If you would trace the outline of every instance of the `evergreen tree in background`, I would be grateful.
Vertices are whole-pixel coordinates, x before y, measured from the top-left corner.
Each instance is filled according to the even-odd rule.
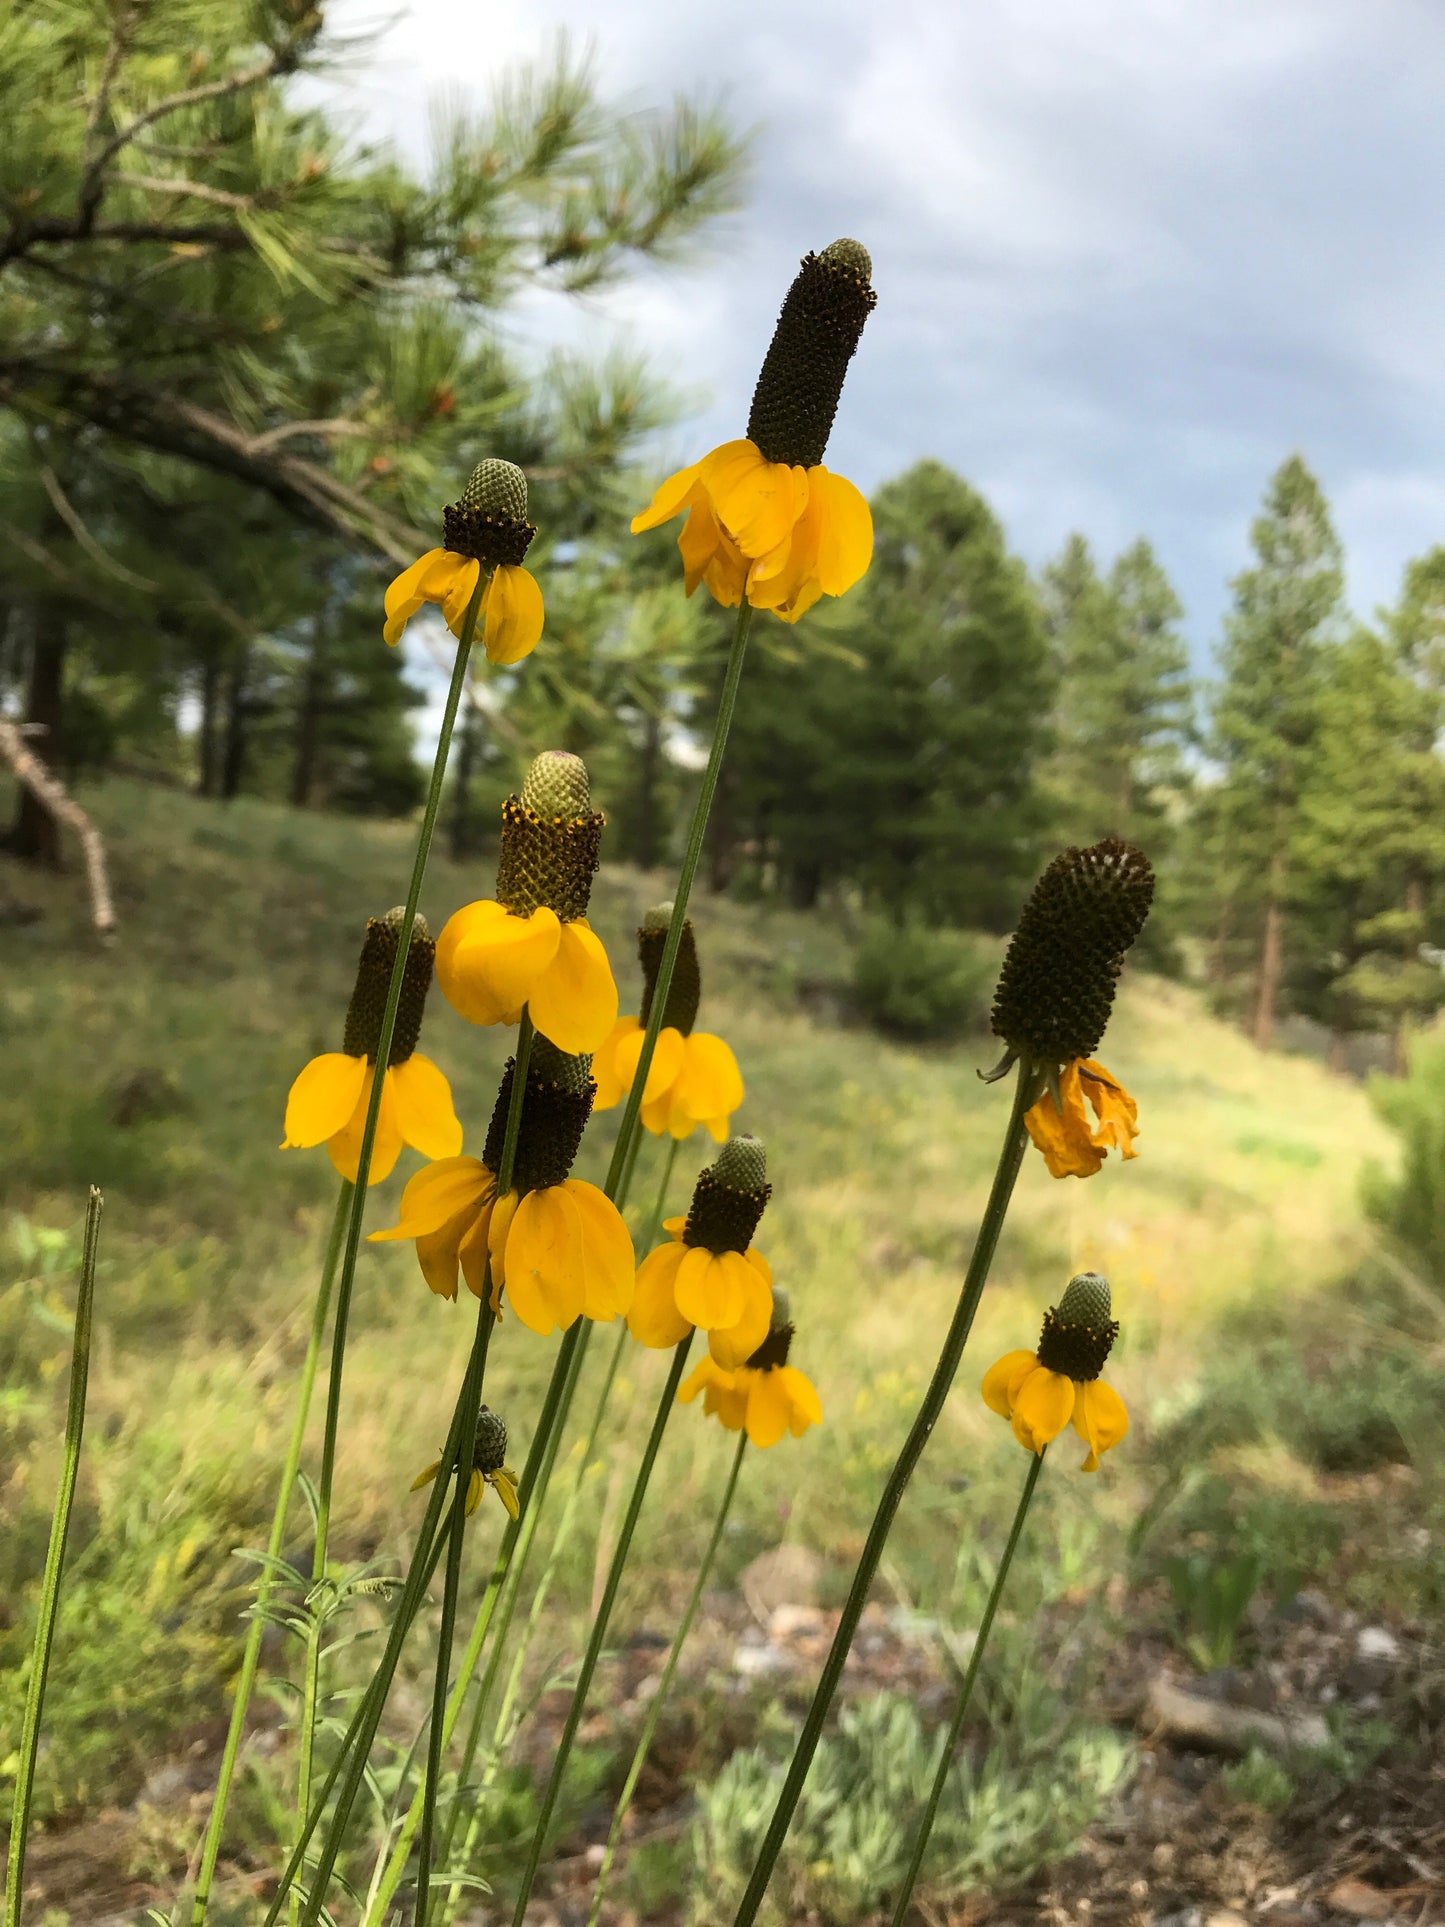
[[[1319,698],[1342,617],[1343,562],[1322,490],[1297,454],[1277,470],[1251,533],[1256,562],[1235,578],[1222,655],[1223,678],[1213,706],[1211,749],[1221,771],[1207,818],[1214,903],[1213,973],[1220,981],[1233,973],[1242,957],[1254,983],[1251,1034],[1262,1049],[1271,1043],[1284,964],[1287,910],[1298,878],[1291,869],[1299,810],[1317,735]]]

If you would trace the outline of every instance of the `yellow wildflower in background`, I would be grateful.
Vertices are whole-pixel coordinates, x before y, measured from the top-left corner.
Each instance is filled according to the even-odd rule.
[[[478,1415],[473,1461],[465,1507],[467,1517],[475,1513],[485,1487],[494,1489],[510,1518],[517,1521],[520,1513],[517,1474],[505,1463],[507,1448],[507,1428],[501,1418],[483,1403]],[[432,1481],[441,1469],[441,1459],[437,1458],[413,1481],[411,1490],[416,1491]]]
[[[460,502],[443,509],[444,546],[428,551],[393,580],[385,593],[384,641],[395,646],[412,616],[427,602],[439,604],[451,633],[459,637],[465,613],[483,568],[492,572],[479,606],[478,623],[485,653],[491,662],[504,666],[520,661],[536,647],[544,624],[543,596],[533,576],[520,564],[536,531],[527,520],[527,484],[523,472],[511,463],[489,458],[476,467]]]
[[[1098,1273],[1080,1273],[1071,1280],[1059,1305],[1046,1313],[1037,1351],[1017,1350],[1003,1355],[984,1376],[981,1391],[988,1408],[1011,1421],[1016,1439],[1027,1449],[1039,1453],[1071,1423],[1089,1449],[1082,1470],[1097,1470],[1100,1454],[1116,1445],[1128,1432],[1129,1420],[1122,1397],[1099,1377],[1119,1328],[1111,1316],[1111,1288]]]
[[[745,1429],[752,1445],[765,1448],[777,1443],[786,1432],[797,1438],[811,1426],[822,1423],[821,1401],[809,1378],[787,1362],[795,1329],[789,1319],[786,1294],[779,1289],[775,1293],[770,1328],[761,1344],[739,1366],[724,1370],[710,1354],[702,1360],[679,1389],[678,1402],[689,1403],[702,1393],[705,1415],[716,1416],[725,1428],[734,1432]]]
[[[365,1119],[375,1075],[377,1045],[404,912],[394,908],[386,918],[369,920],[340,1050],[314,1057],[295,1078],[287,1097],[282,1148],[310,1148],[324,1142],[336,1170],[350,1182],[356,1182]],[[458,1154],[464,1138],[446,1078],[434,1063],[416,1049],[432,973],[434,947],[422,917],[414,921],[367,1179],[373,1185],[389,1176],[405,1143],[432,1158]]]
[[[744,1362],[767,1337],[772,1313],[772,1278],[766,1259],[750,1243],[771,1191],[765,1179],[765,1149],[758,1139],[742,1136],[732,1138],[714,1163],[699,1174],[688,1216],[666,1221],[670,1241],[652,1251],[639,1267],[628,1324],[634,1339],[653,1349],[675,1346],[694,1327],[708,1331],[711,1356],[728,1370]]]

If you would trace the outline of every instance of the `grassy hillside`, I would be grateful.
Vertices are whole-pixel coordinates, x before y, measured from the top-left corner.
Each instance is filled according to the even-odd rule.
[[[232,1649],[221,1634],[237,1601],[230,1547],[262,1538],[335,1181],[325,1154],[278,1151],[286,1086],[310,1054],[337,1046],[362,924],[404,894],[411,828],[317,818],[243,800],[224,807],[116,781],[87,798],[110,839],[122,934],[108,951],[89,938],[80,881],[0,870],[0,889],[44,912],[37,922],[0,925],[0,1140],[6,1148],[0,1180],[0,1599],[14,1599],[34,1582],[57,1460],[66,1348],[63,1312],[86,1185],[100,1183],[107,1198],[88,1442],[73,1586],[57,1657],[55,1806],[102,1800],[183,1720],[214,1708]],[[946,1605],[974,1521],[994,1535],[1016,1492],[1023,1456],[975,1396],[978,1376],[999,1350],[1035,1342],[1040,1314],[1075,1268],[1107,1271],[1124,1333],[1109,1373],[1135,1414],[1135,1432],[1093,1482],[1077,1477],[1070,1443],[1045,1482],[1048,1542],[1087,1545],[1083,1564],[1099,1585],[1123,1562],[1126,1532],[1163,1477],[1152,1443],[1231,1362],[1220,1319],[1305,1299],[1353,1272],[1364,1243],[1355,1197],[1361,1160],[1392,1148],[1362,1089],[1303,1059],[1261,1055],[1178,985],[1131,978],[1101,1055],[1140,1100],[1141,1156],[1086,1183],[1053,1181],[1030,1155],[966,1366],[899,1533],[893,1583],[910,1598]],[[719,1577],[786,1537],[824,1550],[835,1594],[951,1312],[1006,1115],[1006,1095],[975,1077],[992,1053],[984,1036],[954,1049],[909,1049],[837,1020],[849,949],[836,922],[704,899],[695,907],[704,964],[703,1024],[733,1042],[749,1086],[739,1125],[767,1139],[775,1192],[759,1241],[794,1298],[797,1361],[821,1388],[826,1426],[750,1460]],[[348,1366],[336,1532],[343,1552],[401,1551],[418,1508],[407,1486],[443,1436],[473,1318],[428,1294],[407,1245],[363,1248]],[[684,1586],[728,1458],[728,1441],[696,1408],[675,1416],[621,1623]],[[584,1472],[582,1528],[561,1557],[566,1599],[583,1604],[667,1361],[628,1346],[602,1452]],[[422,1046],[450,1075],[470,1149],[480,1148],[507,1039],[466,1025],[434,994]],[[522,1452],[555,1348],[508,1320],[493,1347],[487,1394]],[[669,879],[616,871],[601,876],[593,904],[629,1008],[637,1008],[633,927]],[[422,900],[434,930],[457,905],[491,891],[492,865],[436,861]],[[578,1174],[601,1176],[616,1114],[594,1120]],[[373,1196],[369,1225],[392,1222],[409,1154]],[[647,1215],[661,1164],[651,1142],[639,1163],[633,1219]],[[134,1656],[124,1690],[93,1654],[102,1632]],[[706,1144],[685,1145],[670,1203],[681,1210]],[[587,1384],[598,1381],[615,1340],[605,1329],[592,1342]]]

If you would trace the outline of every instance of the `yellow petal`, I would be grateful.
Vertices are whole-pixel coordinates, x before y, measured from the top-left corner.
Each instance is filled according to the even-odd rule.
[[[443,616],[451,633],[459,639],[463,631],[466,612],[478,582],[481,566],[477,558],[456,557],[460,566],[454,571],[444,594],[440,598]],[[478,619],[481,612],[479,604]]]
[[[989,1409],[1005,1419],[1012,1417],[1012,1401],[1014,1388],[1023,1375],[1037,1366],[1037,1355],[1031,1351],[1013,1350],[997,1360],[984,1375],[981,1387],[982,1396]]]
[[[761,557],[785,540],[807,507],[809,489],[808,472],[801,467],[766,461],[751,441],[725,445],[706,458],[702,474],[718,521],[747,558]]]
[[[1078,1060],[1065,1064],[1059,1079],[1059,1104],[1047,1090],[1025,1115],[1025,1123],[1034,1145],[1042,1151],[1048,1170],[1054,1177],[1088,1177],[1100,1170],[1104,1154],[1091,1132],[1080,1081]]]
[[[405,1142],[431,1159],[450,1159],[460,1154],[463,1138],[462,1127],[455,1114],[448,1079],[430,1059],[416,1051],[405,1062],[390,1067],[386,1075],[396,1107],[397,1121]]]
[[[506,1272],[505,1268],[506,1244],[519,1201],[517,1192],[513,1189],[495,1201],[491,1212],[487,1236],[488,1255],[493,1283],[493,1303],[496,1310],[497,1294],[505,1284]]]
[[[1072,1419],[1073,1427],[1090,1448],[1082,1469],[1091,1472],[1097,1469],[1101,1452],[1114,1448],[1128,1432],[1129,1424],[1127,1410],[1120,1395],[1103,1380],[1078,1383]]]
[[[516,1475],[510,1468],[504,1466],[492,1475],[492,1483],[509,1517],[514,1521],[518,1520],[520,1511]]]
[[[869,505],[859,490],[849,480],[820,466],[810,471],[810,483],[813,495],[822,497],[821,532],[816,569],[822,591],[831,596],[841,596],[865,574],[872,560],[874,533]]]
[[[462,1209],[479,1207],[494,1191],[494,1178],[478,1158],[452,1157],[434,1162],[415,1174],[408,1182],[402,1195],[398,1224],[371,1234],[369,1241],[376,1242],[418,1237],[437,1231]]]
[[[583,919],[558,926],[558,940],[552,956],[537,976],[526,999],[533,1023],[558,1049],[570,1054],[591,1054],[605,1041],[617,1018],[618,993],[603,944]]]
[[[674,473],[656,491],[648,508],[632,519],[630,529],[632,533],[637,534],[658,526],[680,513],[697,480],[701,464],[695,464]]]
[[[448,920],[437,943],[436,979],[448,1002],[468,1021],[481,1025],[514,1022],[558,952],[562,927],[553,910],[538,907],[528,919],[517,917],[495,902],[483,901],[465,907]],[[561,1049],[582,1048],[558,1043]]]
[[[468,1490],[465,1508],[466,1516],[470,1517],[477,1509],[484,1487],[483,1475],[474,1467],[468,1478]]]
[[[795,1438],[801,1436],[809,1426],[821,1424],[823,1415],[820,1398],[811,1381],[797,1368],[786,1365],[777,1369],[776,1375],[783,1382],[789,1404],[789,1428]]]
[[[327,1149],[336,1170],[351,1183],[357,1182],[365,1122],[374,1075],[374,1065],[367,1065],[357,1103],[350,1120],[327,1140]],[[388,1080],[384,1076],[367,1185],[374,1185],[389,1176],[402,1149],[403,1141],[396,1115],[395,1103]]]
[[[687,519],[678,538],[678,546],[684,565],[685,592],[690,597],[704,579],[727,538],[717,521],[705,488],[695,485],[682,505],[688,509]]]
[[[1074,1410],[1075,1388],[1073,1381],[1042,1366],[1038,1366],[1024,1374],[1013,1394],[1012,1424],[1016,1438],[1028,1449],[1038,1452],[1051,1442],[1068,1424]]]
[[[459,1246],[478,1221],[475,1207],[469,1206],[461,1210],[437,1230],[416,1236],[416,1251],[418,1262],[431,1292],[451,1300],[456,1299]]]
[[[581,1215],[584,1280],[583,1314],[594,1321],[607,1322],[628,1312],[633,1299],[636,1262],[632,1238],[617,1208],[598,1187],[584,1181],[568,1179],[564,1185]]]
[[[568,1329],[582,1312],[585,1295],[582,1218],[577,1202],[563,1185],[531,1191],[518,1204],[505,1242],[505,1296],[520,1320],[543,1337],[557,1327]]]
[[[476,1215],[460,1241],[458,1257],[468,1288],[476,1298],[481,1299],[487,1291],[488,1267],[490,1262],[491,1218],[495,1207],[489,1199]]]
[[[495,570],[481,604],[485,613],[484,645],[487,658],[495,664],[510,665],[522,660],[535,648],[541,636],[544,623],[544,604],[539,586],[530,573],[522,566],[501,564]]]
[[[694,1325],[706,1330],[734,1327],[744,1317],[750,1302],[745,1279],[738,1276],[739,1270],[757,1284],[757,1275],[738,1253],[715,1254],[701,1247],[686,1247],[677,1274],[675,1293],[678,1311]],[[735,1265],[726,1264],[727,1259],[736,1260]]]
[[[705,1356],[678,1388],[677,1401],[685,1404],[690,1403],[705,1389],[722,1381],[730,1381],[730,1374],[721,1373],[710,1358]]]
[[[675,1027],[666,1026],[659,1032],[643,1095],[644,1104],[651,1105],[668,1098],[684,1066],[686,1041]],[[619,1039],[615,1059],[616,1072],[623,1081],[623,1090],[630,1090],[636,1074],[645,1033],[638,1020],[632,1020],[634,1028],[630,1034]]]
[[[621,1046],[631,1037],[637,1036],[640,1051],[641,1024],[636,1016],[619,1017],[608,1037],[594,1056],[591,1072],[597,1085],[593,1108],[598,1111],[609,1109],[619,1103],[630,1087],[636,1063],[636,1053],[632,1058],[631,1067],[624,1075],[619,1054]]]
[[[462,559],[441,547],[427,552],[392,581],[384,595],[385,624],[383,632],[385,642],[390,646],[398,642],[408,620],[428,601],[441,601],[454,575],[454,565]]]
[[[1133,1142],[1137,1134],[1137,1103],[1098,1060],[1080,1060],[1077,1067],[1081,1086],[1099,1120],[1099,1126],[1091,1135],[1096,1146],[1117,1148],[1125,1160],[1138,1156]]]
[[[788,1428],[791,1413],[787,1389],[778,1370],[758,1370],[747,1372],[748,1386],[746,1427],[749,1440],[755,1447],[766,1448],[778,1442]]]
[[[629,1330],[636,1341],[650,1348],[659,1349],[672,1348],[686,1336],[693,1326],[677,1310],[675,1298],[676,1276],[687,1248],[675,1241],[657,1248],[645,1258],[637,1271],[632,1301],[627,1317]]]
[[[728,1116],[740,1107],[744,1098],[744,1085],[735,1056],[724,1040],[712,1034],[695,1032],[685,1040],[681,1070],[675,1081],[674,1102],[680,1102],[690,1117],[698,1121]]]
[[[725,1369],[735,1369],[744,1366],[763,1342],[771,1327],[772,1308],[771,1275],[764,1260],[762,1270],[754,1260],[757,1254],[747,1253],[749,1268],[761,1285],[750,1288],[744,1309],[738,1321],[730,1326],[710,1330],[708,1334],[709,1350],[716,1362]]]
[[[283,1148],[309,1148],[325,1141],[346,1126],[355,1110],[367,1072],[367,1059],[340,1053],[325,1053],[311,1060],[295,1079],[288,1095],[285,1115]]]
[[[433,1480],[440,1470],[442,1460],[438,1459],[422,1471],[412,1483],[410,1490],[415,1491],[420,1489]]]

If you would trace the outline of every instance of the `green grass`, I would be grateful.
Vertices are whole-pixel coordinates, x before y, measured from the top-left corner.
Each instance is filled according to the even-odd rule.
[[[92,942],[80,878],[0,872],[2,889],[45,910],[38,924],[8,927],[1,999],[0,1454],[13,1470],[0,1483],[0,1673],[29,1637],[23,1600],[38,1570],[62,1434],[65,1241],[47,1262],[36,1231],[75,1236],[91,1181],[107,1194],[91,1410],[68,1597],[53,1672],[50,1808],[91,1804],[133,1784],[167,1730],[220,1705],[244,1577],[229,1548],[262,1540],[336,1178],[324,1154],[278,1150],[286,1087],[312,1053],[337,1047],[363,924],[403,896],[412,828],[310,816],[244,800],[224,807],[116,781],[86,795],[109,840],[121,929],[113,950]],[[960,1545],[1003,1529],[1022,1468],[1016,1445],[975,1396],[978,1375],[1000,1350],[1035,1343],[1041,1312],[1077,1268],[1108,1272],[1124,1334],[1108,1373],[1129,1401],[1136,1431],[1094,1481],[1077,1477],[1070,1438],[1041,1488],[1039,1545],[1088,1546],[1075,1580],[1095,1589],[1124,1561],[1126,1533],[1159,1480],[1154,1438],[1173,1436],[1206,1387],[1233,1381],[1223,1318],[1254,1312],[1288,1330],[1320,1290],[1356,1272],[1369,1244],[1355,1199],[1362,1160],[1391,1161],[1392,1140],[1361,1090],[1306,1059],[1260,1055],[1183,987],[1139,976],[1127,981],[1102,1057],[1140,1101],[1140,1158],[1085,1183],[1053,1181],[1030,1154],[961,1381],[906,1508],[893,1553],[896,1584],[936,1611],[958,1609]],[[1008,1096],[975,1076],[993,1055],[987,1037],[918,1049],[833,1021],[853,977],[849,937],[834,921],[703,899],[695,907],[705,976],[701,1023],[734,1044],[749,1087],[737,1124],[767,1139],[775,1195],[759,1236],[798,1320],[794,1359],[820,1386],[825,1427],[751,1459],[717,1569],[725,1585],[755,1553],[790,1536],[824,1549],[838,1589],[948,1322],[996,1154]],[[342,1555],[405,1554],[419,1505],[407,1488],[443,1438],[472,1323],[469,1308],[431,1297],[406,1246],[364,1247],[358,1272],[333,1530]],[[694,1408],[675,1415],[618,1614],[620,1631],[682,1597],[727,1467],[729,1441]],[[587,1475],[581,1529],[561,1563],[569,1611],[580,1610],[667,1360],[628,1350],[600,1464]],[[434,994],[422,1046],[449,1074],[472,1151],[480,1148],[508,1038],[468,1027]],[[487,1391],[522,1454],[555,1348],[507,1319],[493,1344]],[[593,904],[629,1009],[637,1008],[634,926],[669,878],[603,871]],[[493,865],[434,861],[421,904],[432,925],[493,886]],[[140,1655],[121,1705],[95,1662],[96,1611],[107,1641]],[[577,1173],[601,1178],[617,1113],[595,1119]],[[390,1223],[414,1153],[372,1199],[368,1225]],[[671,1205],[679,1210],[708,1145],[684,1146]],[[649,1143],[639,1166],[634,1218],[651,1202],[660,1156]],[[578,1404],[585,1414],[612,1338],[600,1333]],[[0,1773],[11,1703],[0,1694]]]

